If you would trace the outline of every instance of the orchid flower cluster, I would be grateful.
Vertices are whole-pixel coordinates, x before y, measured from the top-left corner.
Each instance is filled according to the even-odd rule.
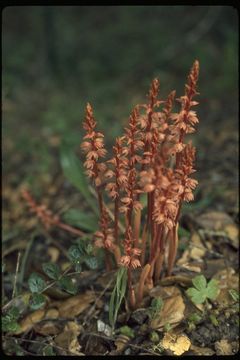
[[[151,288],[160,277],[164,265],[169,276],[172,272],[177,252],[178,240],[178,226],[182,203],[194,200],[193,191],[197,185],[197,180],[190,177],[194,171],[195,149],[191,142],[185,142],[186,135],[193,133],[198,120],[196,112],[191,109],[199,103],[192,99],[198,94],[196,88],[199,72],[199,62],[195,60],[188,77],[184,95],[176,99],[180,104],[180,112],[173,112],[175,97],[175,91],[170,92],[166,100],[159,100],[159,79],[153,79],[150,89],[147,103],[135,106],[130,116],[128,125],[124,130],[123,136],[117,137],[113,150],[113,157],[106,161],[107,150],[104,145],[104,135],[96,129],[96,122],[91,105],[87,103],[85,119],[83,125],[86,132],[81,147],[86,157],[84,164],[87,176],[91,179],[95,187],[98,200],[100,217],[99,224],[100,228],[94,235],[95,246],[104,248],[105,253],[106,269],[112,269],[115,265],[126,267],[128,272],[128,280],[129,302],[132,308],[136,307],[136,299],[141,302],[145,288]],[[105,192],[112,201],[114,208],[114,220],[110,219]],[[133,283],[132,271],[137,268],[141,268],[140,278],[137,287]],[[143,202],[144,196],[147,200],[147,214],[144,213]]]

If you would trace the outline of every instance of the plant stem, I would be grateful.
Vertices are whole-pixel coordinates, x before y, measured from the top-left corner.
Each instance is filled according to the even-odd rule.
[[[119,197],[117,196],[115,200],[114,215],[114,231],[116,244],[119,246],[119,240],[118,231],[119,223],[118,225],[119,209]]]
[[[19,268],[20,262],[21,252],[18,252],[17,261],[15,274],[14,278],[14,282],[12,296],[12,300],[15,296],[16,292],[17,279]]]
[[[130,268],[129,267],[127,272],[128,276],[128,283],[129,297],[129,301],[131,309],[134,309],[136,304],[136,301],[134,289],[132,283],[132,271],[131,273],[132,269]]]

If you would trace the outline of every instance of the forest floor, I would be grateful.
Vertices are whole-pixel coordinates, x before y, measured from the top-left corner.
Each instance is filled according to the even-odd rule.
[[[192,205],[184,208],[180,222],[180,243],[176,263],[171,277],[163,276],[146,295],[140,308],[132,312],[124,301],[120,308],[114,331],[110,327],[108,317],[110,297],[114,286],[115,270],[107,272],[100,268],[93,270],[85,268],[81,273],[71,275],[78,290],[75,295],[70,294],[54,284],[43,292],[47,300],[44,306],[35,310],[29,307],[29,297],[28,280],[32,272],[40,274],[46,281],[47,277],[42,268],[42,264],[50,262],[58,264],[63,273],[69,266],[68,250],[79,237],[56,227],[45,230],[36,218],[29,211],[21,195],[21,191],[26,185],[26,174],[33,179],[34,194],[38,203],[43,203],[62,218],[67,211],[73,208],[89,214],[89,209],[81,194],[66,178],[59,164],[59,139],[51,134],[46,134],[46,157],[51,158],[51,171],[36,172],[37,165],[34,152],[22,154],[16,147],[14,141],[14,127],[4,139],[3,210],[3,234],[2,251],[3,265],[2,298],[5,321],[9,320],[9,311],[13,308],[19,309],[16,318],[18,326],[11,330],[3,332],[3,349],[6,354],[11,355],[170,355],[226,355],[235,354],[239,348],[239,305],[238,246],[239,237],[237,187],[237,136],[235,127],[227,127],[224,121],[220,122],[216,118],[217,132],[209,131],[209,124],[202,125],[201,134],[197,140],[197,149],[201,149],[197,161],[197,177],[199,185],[195,200]],[[192,279],[201,273],[208,280],[215,279],[219,280],[219,292],[217,298],[198,305],[194,304],[186,294],[186,290],[192,286]],[[161,298],[164,306],[151,312],[152,299]],[[28,137],[34,136],[38,129],[29,128]],[[90,236],[89,226],[80,228],[80,230]]]

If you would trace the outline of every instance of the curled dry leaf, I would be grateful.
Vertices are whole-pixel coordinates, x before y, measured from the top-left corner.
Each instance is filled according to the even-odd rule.
[[[118,336],[114,343],[116,347],[116,349],[115,353],[119,353],[126,347],[128,343],[131,339],[127,336],[122,334]]]
[[[174,327],[180,323],[184,317],[185,304],[183,300],[182,296],[179,290],[176,288],[174,288],[178,290],[173,290],[174,287],[168,287],[171,289],[167,289],[172,292],[172,295],[171,295],[167,297],[161,296],[163,300],[163,306],[158,315],[151,321],[150,325],[152,329],[163,330],[164,325],[169,324],[173,327]]]
[[[184,334],[180,335],[175,334],[172,332],[167,332],[161,342],[162,347],[167,350],[171,350],[172,351],[174,355],[180,356],[181,355],[185,352],[188,351],[191,345],[190,339],[185,335]]]

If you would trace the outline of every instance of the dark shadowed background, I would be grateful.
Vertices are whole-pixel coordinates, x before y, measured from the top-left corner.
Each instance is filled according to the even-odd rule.
[[[6,7],[3,12],[3,165],[5,194],[16,191],[24,184],[28,184],[35,194],[49,197],[55,194],[64,196],[65,182],[60,165],[60,147],[65,143],[81,157],[79,145],[82,140],[82,124],[86,102],[90,102],[93,106],[99,128],[105,132],[107,146],[112,145],[115,136],[120,135],[134,104],[145,101],[151,80],[155,77],[160,77],[161,97],[165,98],[172,89],[177,89],[177,96],[183,95],[187,75],[194,60],[200,61],[199,98],[200,105],[196,108],[200,119],[197,131],[192,138],[197,150],[197,177],[200,183],[196,199],[203,206],[236,211],[237,203],[238,123],[237,119],[238,87],[238,19],[236,9],[230,6],[59,6]],[[7,223],[10,215],[5,214]]]

